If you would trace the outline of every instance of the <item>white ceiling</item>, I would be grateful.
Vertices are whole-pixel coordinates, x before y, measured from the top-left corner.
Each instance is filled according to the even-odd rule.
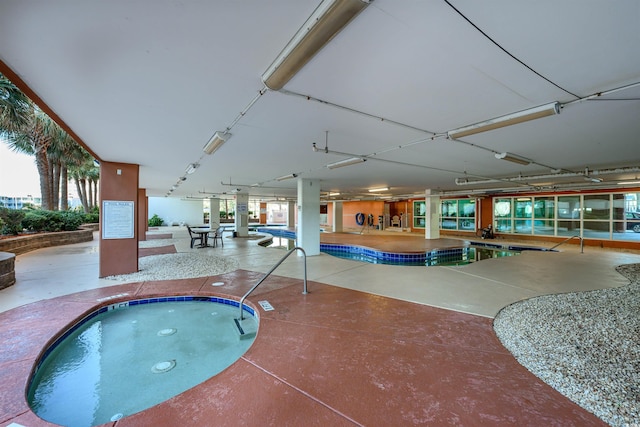
[[[92,1],[82,0],[0,0],[0,59],[28,85],[102,160],[140,164],[140,185],[151,196],[165,195],[193,161],[202,166],[176,189],[172,197],[200,196],[240,189],[256,196],[296,196],[296,180],[274,181],[278,177],[295,172],[300,178],[319,179],[323,191],[340,191],[344,197],[357,196],[372,187],[390,187],[388,194],[403,196],[419,193],[429,188],[449,193],[516,187],[526,182],[538,185],[606,185],[614,189],[616,180],[636,178],[640,164],[640,84],[593,100],[573,101],[640,82],[640,1],[550,0],[525,1],[501,0],[375,0],[340,33],[279,92],[268,91],[260,97],[263,73],[321,0],[181,0]],[[561,114],[463,138],[459,142],[441,137],[446,131],[555,101],[564,104]],[[636,168],[625,174],[601,174],[602,184],[587,183],[583,176],[514,180],[508,178],[551,174],[551,168],[582,173],[587,169]],[[209,157],[201,149],[213,134],[232,125],[230,141]],[[325,165],[350,155],[369,155],[368,162],[329,171]],[[525,166],[495,159],[495,152],[509,152],[532,159],[536,164]],[[492,183],[458,186],[454,180],[466,176],[471,180],[508,179]],[[323,153],[328,130],[328,149],[347,155]],[[313,141],[322,150],[313,153]],[[241,116],[256,96],[258,100]]]

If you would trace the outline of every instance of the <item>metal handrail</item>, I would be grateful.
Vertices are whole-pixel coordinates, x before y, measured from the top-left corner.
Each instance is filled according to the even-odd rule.
[[[306,253],[303,248],[296,246],[288,251],[272,268],[269,272],[266,273],[264,277],[261,278],[259,282],[254,285],[241,299],[239,304],[240,310],[240,315],[239,320],[244,320],[243,303],[246,298],[279,266],[280,266],[288,256],[295,251],[298,250],[302,252],[304,256],[304,281],[303,290],[302,294],[307,294],[307,272]]]
[[[578,235],[575,235],[568,238],[561,242],[550,248],[550,250],[552,250],[565,243],[571,240],[572,239],[576,238],[580,239],[580,245],[581,253],[583,253],[583,238]]]

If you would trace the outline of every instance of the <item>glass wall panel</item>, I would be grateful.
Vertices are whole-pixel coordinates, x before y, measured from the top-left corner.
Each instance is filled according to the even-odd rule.
[[[473,231],[475,228],[475,220],[472,218],[460,218],[462,219],[458,219],[458,229],[464,231]]]
[[[413,228],[426,228],[426,201],[413,201]]]
[[[557,215],[556,215],[558,219],[580,219],[580,196],[558,196],[557,211]]]
[[[475,200],[463,200],[458,200],[458,217],[463,218],[475,218]]]
[[[544,218],[547,219],[551,219],[555,218],[555,197],[536,197],[534,204],[534,215],[536,219]]]
[[[539,235],[555,235],[554,225],[555,227],[555,221],[546,219],[536,219],[534,223],[534,234]]]
[[[495,221],[496,223],[496,232],[505,233],[512,233],[512,220],[510,219],[500,219]]]
[[[442,201],[441,202],[441,216],[444,217],[456,217],[457,209],[457,200],[444,200]]]
[[[521,220],[517,219],[514,221],[515,229],[515,233],[524,234],[532,234],[531,220]]]
[[[557,236],[574,236],[580,234],[579,221],[573,221],[559,220],[557,223]]]
[[[526,198],[518,197],[515,201],[515,218],[532,218],[532,198]]]
[[[583,226],[583,237],[587,238],[610,239],[610,221],[584,221]]]
[[[496,223],[496,232],[509,233],[513,232],[512,229],[512,198],[500,198],[498,199],[494,199],[494,220]]]
[[[606,220],[610,219],[610,194],[603,194],[601,195],[585,195],[583,202],[583,219],[588,220],[593,219]]]

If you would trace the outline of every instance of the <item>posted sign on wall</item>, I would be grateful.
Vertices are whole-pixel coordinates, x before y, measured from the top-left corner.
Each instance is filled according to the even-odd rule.
[[[102,239],[127,239],[134,238],[134,222],[135,218],[134,211],[134,201],[107,201],[105,200],[102,207],[103,211]]]

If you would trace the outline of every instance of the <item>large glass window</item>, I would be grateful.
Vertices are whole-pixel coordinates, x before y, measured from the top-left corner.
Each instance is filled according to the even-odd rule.
[[[475,231],[475,199],[462,199],[458,201],[458,230],[471,231]]]
[[[426,228],[426,201],[413,201],[413,228]]]
[[[464,199],[453,199],[441,200],[440,205],[440,228],[446,230],[475,231],[476,200],[466,198]]]
[[[532,234],[532,220],[531,220],[533,212],[532,205],[532,198],[528,197],[519,197],[514,200],[514,215],[515,219],[514,224],[514,232],[524,234]],[[521,219],[523,218],[529,218],[527,219]]]
[[[493,199],[493,224],[497,233],[525,234],[547,236],[579,236],[589,239],[608,239],[640,242],[640,192],[626,193],[577,194],[554,196],[527,196],[499,197]],[[442,229],[472,231],[475,226],[476,205],[474,199],[465,198],[456,200],[442,200],[440,208],[441,212],[440,225]]]
[[[580,231],[580,196],[559,196],[557,203],[557,216],[558,220],[557,225],[557,235],[562,236],[571,236],[578,235]]]
[[[555,197],[535,197],[533,211],[534,219],[534,228],[533,233],[543,235],[555,235]]]
[[[613,207],[612,212],[613,220],[612,225],[613,231],[612,235],[614,240],[640,241],[640,208],[638,204],[640,200],[640,193],[626,193],[622,194],[613,194]]]
[[[512,205],[512,198],[500,198],[494,200],[494,218],[496,226],[495,228],[496,232],[507,233],[513,233]]]

